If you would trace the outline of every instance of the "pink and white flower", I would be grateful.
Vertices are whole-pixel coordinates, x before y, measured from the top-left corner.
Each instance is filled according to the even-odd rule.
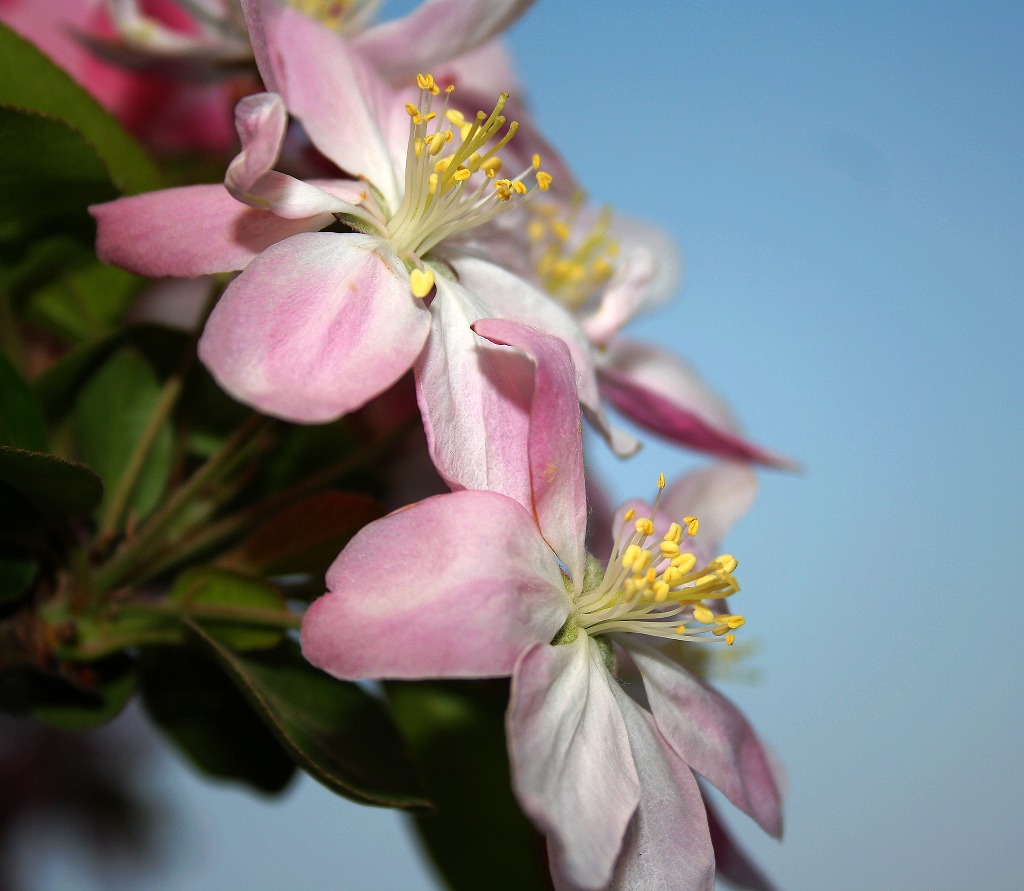
[[[415,366],[420,406],[436,466],[448,481],[462,479],[485,447],[481,423],[494,389],[477,368],[482,344],[469,328],[481,317],[518,318],[561,338],[574,356],[579,402],[600,427],[603,421],[589,343],[569,313],[539,290],[486,259],[478,237],[469,251],[467,233],[551,182],[536,158],[506,176],[499,153],[516,131],[502,116],[503,95],[490,113],[468,119],[444,103],[447,95],[428,74],[418,76],[419,90],[396,92],[329,30],[287,8],[262,21],[266,45],[264,78],[282,91],[246,97],[235,113],[243,150],[229,168],[224,186],[193,186],[125,198],[92,209],[97,222],[100,257],[146,275],[190,276],[241,269],[213,311],[199,345],[200,357],[227,392],[265,412],[297,422],[326,422],[360,407]],[[302,181],[275,170],[287,124],[286,105],[325,158],[358,179]]]
[[[572,311],[595,348],[600,390],[604,400],[641,427],[672,442],[725,459],[793,469],[792,462],[745,440],[732,413],[687,363],[661,348],[619,337],[620,330],[636,316],[666,303],[678,286],[683,265],[674,244],[662,231],[646,223],[613,215],[608,207],[598,211],[576,197],[568,202],[550,197],[530,204],[528,224],[511,231],[517,220],[507,227],[508,239],[503,259]]]
[[[743,618],[720,611],[719,600],[737,590],[731,556],[706,558],[687,543],[701,513],[701,527],[715,538],[747,507],[755,485],[752,472],[738,465],[721,465],[691,476],[665,491],[647,517],[628,512],[605,571],[585,552],[586,507],[573,367],[564,343],[508,320],[483,320],[474,328],[497,346],[487,354],[489,369],[518,397],[490,422],[500,441],[491,455],[496,491],[460,491],[427,499],[367,526],[348,545],[326,574],[329,592],[312,605],[302,623],[303,652],[311,662],[340,679],[513,676],[506,729],[516,791],[523,808],[548,838],[552,872],[559,889],[711,889],[714,860],[703,804],[692,771],[700,773],[773,835],[781,832],[779,793],[765,753],[745,718],[726,699],[683,669],[672,651],[683,641],[728,640]],[[622,687],[619,672],[640,674],[640,686]]]

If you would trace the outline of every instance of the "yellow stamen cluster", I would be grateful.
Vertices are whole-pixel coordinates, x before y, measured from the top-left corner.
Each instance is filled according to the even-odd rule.
[[[512,177],[499,177],[504,165],[499,153],[515,135],[519,125],[514,121],[507,123],[502,113],[509,94],[501,93],[491,113],[478,112],[471,120],[448,103],[455,87],[441,87],[430,74],[419,74],[416,79],[420,94],[418,103],[405,105],[411,121],[403,200],[386,226],[400,253],[419,267],[418,258],[445,239],[487,221],[515,201],[549,189],[551,176],[540,169],[541,159],[535,155],[529,167]],[[527,185],[528,176],[532,178],[534,186]]]
[[[527,225],[527,233],[531,243],[532,259],[537,276],[547,292],[570,308],[579,308],[592,298],[613,275],[619,248],[617,243],[609,234],[611,211],[607,208],[603,209],[594,223],[581,237],[573,238],[574,229],[578,228],[580,207],[584,198],[579,194],[571,205],[567,215],[563,216],[556,206],[535,201],[530,208],[531,218]]]
[[[336,31],[344,34],[355,33],[364,30],[374,16],[381,0],[288,0],[288,5],[305,15]]]
[[[655,517],[665,483],[663,475],[659,480],[659,493],[650,516],[637,517],[634,509],[625,512],[622,530],[615,543],[608,567],[601,584],[577,598],[576,623],[592,634],[620,631],[629,631],[661,637],[707,640],[706,634],[732,644],[735,638],[733,632],[744,624],[743,616],[717,612],[707,602],[730,596],[740,589],[733,575],[738,562],[730,555],[720,555],[698,569],[695,554],[680,547],[684,536],[696,536],[698,520],[690,515],[680,523],[672,522],[659,540],[655,540]]]

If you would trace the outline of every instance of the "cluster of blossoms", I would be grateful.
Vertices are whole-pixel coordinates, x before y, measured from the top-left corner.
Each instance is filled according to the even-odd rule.
[[[569,170],[518,105],[500,32],[530,5],[524,0],[428,0],[403,19],[373,25],[374,3],[255,0],[147,5],[121,0],[103,8],[77,2],[60,37],[91,65],[123,63],[105,102],[143,130],[189,136],[157,113],[173,106],[203,132],[197,146],[220,144],[232,102],[239,150],[219,184],[182,186],[94,205],[100,258],[145,276],[182,278],[232,273],[198,340],[198,356],[227,394],[267,415],[303,425],[326,423],[373,404],[412,373],[430,460],[448,489],[364,526],[326,573],[327,592],[306,611],[300,636],[307,660],[339,679],[512,678],[506,725],[514,788],[522,808],[547,838],[554,885],[564,889],[712,888],[715,861],[697,772],[774,836],[781,832],[780,795],[768,758],[746,720],[725,698],[685,668],[687,645],[732,642],[744,619],[724,605],[738,590],[735,558],[717,552],[718,540],[754,497],[753,463],[782,466],[782,459],[745,441],[723,406],[680,359],[618,333],[635,314],[663,302],[675,286],[674,248],[655,230],[584,203]],[[653,504],[626,504],[609,524],[614,535],[590,540],[580,414],[618,455],[630,456],[640,444],[608,420],[610,406],[653,433],[719,460],[669,485],[661,476]],[[174,103],[148,104],[146,121],[126,109],[132,78],[166,77],[188,66],[202,76],[176,81]],[[85,62],[71,73],[89,84]]]

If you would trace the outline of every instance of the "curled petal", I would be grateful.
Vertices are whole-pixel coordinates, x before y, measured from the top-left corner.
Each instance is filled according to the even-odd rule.
[[[515,500],[532,514],[532,501],[527,447],[530,409],[533,386],[533,370],[528,360],[516,351],[495,347],[473,333],[471,326],[486,310],[475,295],[456,283],[439,276],[436,282],[437,295],[431,304],[431,335],[416,364],[417,396],[431,457],[438,472],[453,489],[477,489],[498,492]]]
[[[644,685],[658,729],[678,756],[723,792],[731,802],[751,816],[772,836],[779,837],[782,831],[781,796],[766,753],[749,723],[731,702],[684,670],[663,653],[646,645],[630,641],[625,646],[643,675]]]
[[[392,83],[400,83],[420,72],[432,71],[437,66],[480,46],[508,27],[527,10],[534,0],[426,0],[406,16],[372,27],[353,41],[360,54],[365,58]]]
[[[517,276],[494,264],[475,257],[466,256],[451,259],[462,286],[476,294],[489,311],[485,317],[510,319],[537,328],[562,340],[571,354],[575,368],[577,393],[582,406],[596,407],[599,401],[593,353],[582,331],[569,313],[553,300]]]
[[[237,202],[222,185],[195,185],[132,196],[90,207],[90,212],[97,221],[97,253],[102,260],[149,277],[189,277],[242,269],[267,248],[295,234],[319,230],[334,220],[331,214],[319,214],[302,219],[286,220],[267,211],[253,209]]]
[[[673,442],[726,459],[756,462],[780,468],[792,468],[792,462],[747,442],[738,434],[737,425],[725,407],[687,365],[677,358],[656,348],[630,341],[617,339],[610,342],[600,369],[601,394],[618,410],[644,428]]]
[[[292,115],[299,119],[310,139],[323,155],[352,177],[366,179],[378,189],[392,208],[397,207],[399,192],[398,176],[403,175],[408,135],[408,120],[403,103],[373,69],[331,30],[290,8],[265,16],[263,20],[277,87]],[[403,121],[404,129],[397,133],[392,125],[395,120]]]
[[[530,490],[532,497],[532,508],[543,535],[569,571],[570,577],[578,583],[582,581],[586,555],[585,547],[587,504],[583,467],[582,442],[573,362],[564,343],[533,328],[508,320],[484,319],[474,324],[474,330],[493,343],[516,347],[526,353],[533,366],[532,396],[530,403],[528,441],[520,443],[520,450],[528,453]]]
[[[548,837],[550,851],[560,871],[573,886],[588,889],[602,888],[608,882],[630,820],[640,799],[640,785],[622,715],[613,693],[616,684],[605,667],[600,649],[583,631],[574,642],[556,646],[540,643],[525,652],[516,668],[507,718],[507,733],[515,791],[524,810]]]
[[[510,675],[521,652],[538,641],[549,641],[564,621],[570,608],[553,555],[537,532],[531,516],[512,500],[492,492],[460,492],[429,498],[368,525],[354,537],[326,573],[329,592],[314,603],[302,619],[302,650],[309,661],[340,679],[375,678],[482,677]]]
[[[287,112],[280,96],[273,93],[260,93],[243,98],[236,107],[235,120],[242,149],[229,166],[225,179],[225,187],[238,201],[255,208],[269,210],[283,218],[298,219],[324,214],[356,212],[355,204],[366,197],[365,184],[341,182],[334,183],[334,192],[327,192],[314,185],[273,170],[278,160],[287,124]],[[345,189],[346,199],[339,197],[339,188]]]
[[[301,423],[325,423],[357,408],[392,384],[411,367],[430,330],[428,311],[410,294],[408,275],[386,243],[369,236],[318,232],[296,236],[267,249],[228,287],[212,313],[199,344],[199,356],[220,383],[232,396],[269,414]]]

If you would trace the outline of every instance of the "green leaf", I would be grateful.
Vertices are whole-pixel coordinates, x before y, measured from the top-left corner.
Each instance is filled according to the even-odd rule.
[[[363,803],[400,808],[424,808],[429,806],[403,744],[383,705],[359,686],[331,678],[306,662],[293,639],[286,639],[276,649],[243,656],[233,653],[196,627],[195,634],[219,660],[297,763],[315,778],[340,795]]]
[[[46,433],[44,419],[38,403],[28,386],[4,355],[0,352],[0,444],[33,451],[44,451],[46,447]]]
[[[136,679],[132,660],[122,654],[78,668],[80,675],[75,684],[68,679],[44,675],[32,675],[29,687],[30,704],[29,713],[38,720],[57,729],[79,731],[99,726],[111,720],[121,712],[135,691]]]
[[[25,320],[49,331],[71,344],[89,342],[110,332],[121,320],[137,295],[141,279],[121,269],[103,264],[90,252],[89,258],[72,268],[67,268],[29,296],[23,314]]]
[[[73,414],[75,438],[80,456],[98,471],[107,484],[107,499],[124,472],[161,396],[161,384],[149,363],[134,350],[125,349],[113,355],[81,390]],[[159,503],[169,480],[173,459],[173,431],[169,420],[161,428],[139,476],[129,505],[137,519],[146,517]],[[105,497],[102,510],[108,505]]]
[[[235,551],[223,558],[223,565],[268,575],[281,575],[289,573],[307,573],[321,577],[346,543],[365,525],[381,516],[382,510],[375,500],[366,495],[336,492],[323,492],[299,501],[271,517],[251,533]]]
[[[151,325],[139,325],[117,330],[72,350],[48,367],[31,385],[39,400],[46,417],[52,421],[58,420],[72,410],[85,383],[119,347],[130,344],[159,368],[172,368],[179,360],[187,338],[186,334]]]
[[[220,667],[202,653],[192,648],[173,647],[146,650],[140,662],[142,699],[147,713],[199,770],[213,777],[243,782],[267,793],[280,793],[295,773],[295,764]]]
[[[504,728],[504,715],[508,697],[508,681],[389,682],[385,689],[396,721],[411,747],[437,812],[416,817],[415,825],[436,866],[454,891],[477,891],[484,883],[489,891],[515,891],[551,888],[544,841],[521,811],[512,793]]]
[[[201,567],[187,571],[177,578],[171,592],[171,599],[185,605],[236,608],[284,613],[286,609],[284,598],[274,587],[261,580],[223,569]],[[282,628],[268,627],[237,620],[193,616],[193,620],[219,643],[233,650],[241,651],[270,648],[279,643],[283,634]]]
[[[39,114],[0,106],[0,142],[4,147],[0,162],[0,242],[24,244],[41,235],[73,234],[87,243],[94,239],[95,227],[87,211],[88,205],[117,198],[117,191],[110,179],[103,161],[81,134],[66,123]]]
[[[102,482],[92,469],[83,464],[65,460],[54,455],[0,446],[0,532],[9,531],[20,532],[29,524],[36,524],[41,520],[50,523],[87,513],[100,502],[103,492]]]
[[[114,183],[121,192],[133,193],[160,188],[161,177],[154,164],[135,140],[92,96],[34,46],[7,27],[0,25],[0,103],[53,117],[78,130],[95,149],[104,162]]]

